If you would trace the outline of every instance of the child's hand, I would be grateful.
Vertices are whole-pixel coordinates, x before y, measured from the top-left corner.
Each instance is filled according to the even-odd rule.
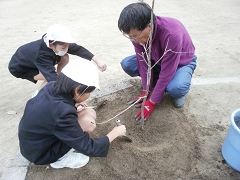
[[[82,103],[76,103],[75,106],[77,108],[77,112],[81,112],[83,110],[87,107],[87,104],[84,102],[80,102]]]
[[[100,60],[99,59],[97,65],[99,69],[99,70],[103,72],[104,71],[105,71],[107,67],[106,63]]]
[[[121,137],[125,135],[126,133],[126,129],[125,125],[119,125],[115,127],[114,127],[112,131],[117,135],[118,138],[120,136]]]
[[[107,67],[106,63],[102,61],[95,56],[91,59],[96,63],[96,64],[101,72],[105,71]]]
[[[120,126],[115,126],[112,131],[110,131],[107,135],[107,136],[109,139],[110,144],[114,139],[120,136],[121,137],[125,135],[126,133],[126,129],[125,125],[118,125]]]

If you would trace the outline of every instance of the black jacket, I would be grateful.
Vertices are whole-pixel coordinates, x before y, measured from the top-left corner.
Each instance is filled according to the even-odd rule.
[[[99,138],[90,138],[89,133],[83,132],[78,122],[78,116],[75,106],[75,102],[69,95],[56,95],[52,93],[54,82],[50,82],[37,94],[38,95],[27,102],[23,116],[19,124],[18,135],[19,136],[20,150],[22,155],[31,162],[41,165],[51,163],[56,161],[65,154],[72,148],[88,156],[103,157],[107,156],[110,144],[107,136],[103,136]]]
[[[40,72],[38,71],[40,71],[48,82],[52,81],[56,81],[57,75],[55,71],[55,67],[54,66],[59,62],[61,57],[55,54],[55,53],[52,49],[48,48],[43,39],[42,37],[42,39],[35,41],[29,43],[24,45],[20,46],[12,57],[9,63],[8,67],[11,74],[18,78],[26,79],[36,83],[36,81],[32,78]],[[83,47],[74,43],[69,45],[68,53],[74,55],[76,55],[88,60],[91,60],[94,55],[89,51]]]

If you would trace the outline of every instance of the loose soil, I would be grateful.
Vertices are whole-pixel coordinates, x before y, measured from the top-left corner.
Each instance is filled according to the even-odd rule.
[[[240,179],[240,174],[232,169],[224,160],[221,155],[221,146],[218,147],[218,151],[214,153],[209,152],[206,158],[204,147],[208,145],[204,137],[214,136],[213,144],[218,141],[217,134],[226,130],[224,126],[217,125],[204,128],[198,124],[196,115],[186,114],[183,108],[177,109],[173,106],[171,97],[165,95],[160,105],[158,105],[148,120],[144,123],[143,130],[140,123],[135,121],[134,116],[139,109],[132,107],[114,119],[113,117],[130,106],[125,103],[137,94],[141,94],[141,88],[137,85],[133,83],[132,87],[114,93],[100,98],[91,100],[88,104],[94,104],[103,100],[107,100],[104,106],[97,110],[97,122],[101,123],[113,118],[112,120],[104,124],[98,125],[91,137],[98,137],[106,134],[116,125],[114,120],[119,119],[127,128],[127,136],[131,137],[133,141],[130,143],[121,138],[116,139],[111,145],[107,158],[100,158],[92,157],[86,166],[78,169],[71,169],[67,168],[59,169],[54,169],[47,165],[37,166],[31,163],[26,176],[26,180],[58,179],[79,179],[90,180],[94,179],[103,180],[111,180],[116,179],[120,180],[131,179],[224,179]],[[187,100],[192,99],[188,95]]]

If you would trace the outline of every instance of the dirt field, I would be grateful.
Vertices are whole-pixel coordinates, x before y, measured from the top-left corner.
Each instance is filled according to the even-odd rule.
[[[222,140],[227,130],[228,129],[219,122],[208,127],[203,127],[199,121],[202,117],[199,115],[187,113],[192,103],[187,103],[183,109],[177,109],[173,107],[172,100],[169,96],[165,96],[164,99],[151,116],[150,120],[145,123],[142,130],[140,123],[136,122],[133,117],[139,109],[133,107],[106,124],[98,125],[96,130],[91,137],[98,137],[104,135],[114,127],[116,119],[120,119],[122,123],[126,125],[127,129],[127,135],[132,138],[133,142],[131,143],[120,138],[114,141],[111,146],[109,154],[107,158],[91,158],[89,163],[83,168],[74,170],[65,168],[60,170],[53,169],[49,166],[38,166],[31,164],[27,173],[26,180],[57,179],[89,179],[109,180],[116,179],[187,179],[240,179],[240,174],[232,169],[226,164],[221,155],[221,146]],[[128,107],[126,101],[141,91],[139,86],[135,86],[101,98],[96,101],[107,100],[106,104],[97,111],[98,119],[97,123],[103,122],[111,118]],[[187,97],[187,101],[190,102],[198,95],[193,93]],[[94,100],[88,103],[94,104]]]
[[[184,107],[179,109],[174,108],[170,97],[166,95],[144,126],[143,131],[133,117],[138,110],[133,107],[118,117],[127,127],[127,134],[134,140],[131,144],[120,139],[115,140],[111,145],[108,158],[91,158],[89,163],[85,167],[78,169],[67,169],[55,170],[48,166],[37,166],[30,164],[26,177],[27,180],[34,179],[148,179],[240,179],[240,173],[235,171],[224,162],[221,153],[221,148],[229,127],[231,113],[239,108],[240,96],[240,76],[239,72],[240,62],[239,44],[240,40],[240,1],[236,0],[193,1],[187,0],[155,1],[155,15],[174,17],[181,20],[188,30],[196,47],[196,54],[198,58],[198,65],[193,77],[191,90],[186,97],[186,103]],[[0,17],[1,45],[0,51],[1,55],[0,108],[0,176],[3,174],[11,159],[19,150],[17,134],[18,123],[22,115],[26,103],[38,86],[27,81],[15,78],[8,72],[7,65],[12,55],[20,45],[40,38],[52,23],[64,23],[71,31],[74,38],[78,39],[78,43],[89,49],[102,60],[106,61],[108,68],[106,72],[100,74],[100,84],[103,89],[110,88],[114,89],[120,82],[133,84],[131,87],[103,96],[96,100],[107,99],[107,104],[97,111],[98,121],[102,122],[113,117],[127,107],[126,102],[140,93],[139,79],[131,80],[122,70],[119,63],[125,57],[134,53],[132,45],[119,31],[117,27],[117,20],[122,9],[127,5],[135,1],[86,0],[65,2],[41,0],[42,2],[26,0],[0,0]],[[92,136],[97,137],[105,134],[116,124],[112,121],[98,126]],[[14,115],[7,114],[9,110],[17,111]],[[151,0],[145,1],[151,5]]]

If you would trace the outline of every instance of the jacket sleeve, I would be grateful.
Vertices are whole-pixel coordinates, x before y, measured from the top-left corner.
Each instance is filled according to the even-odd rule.
[[[38,69],[40,71],[47,81],[48,82],[52,81],[56,81],[57,77],[57,74],[54,66],[55,66],[54,62],[56,61],[52,60],[56,58],[52,52],[52,54],[50,53],[42,52],[40,51],[38,58],[36,62],[36,66]]]
[[[98,138],[90,138],[90,137],[89,133],[83,131],[80,126],[78,122],[78,118],[76,110],[72,107],[68,106],[64,108],[64,112],[61,115],[57,122],[57,123],[54,134],[58,138],[64,142],[69,146],[75,149],[81,153],[87,155],[87,156],[98,157],[103,157],[107,156],[110,144],[109,140],[107,136],[105,136]]]
[[[85,59],[90,60],[92,59],[94,55],[92,53],[82,46],[78,45],[75,43],[69,45],[68,53],[74,55],[76,55]]]
[[[161,69],[161,73],[159,74],[159,78],[155,87],[152,93],[150,98],[153,102],[158,103],[160,103],[164,94],[164,92],[167,86],[170,82],[174,76],[177,70],[179,63],[182,49],[182,45],[183,37],[180,32],[172,35],[167,39],[166,40],[164,44],[168,44],[168,46],[165,50],[169,50],[160,62]],[[168,43],[166,42],[169,41]]]

